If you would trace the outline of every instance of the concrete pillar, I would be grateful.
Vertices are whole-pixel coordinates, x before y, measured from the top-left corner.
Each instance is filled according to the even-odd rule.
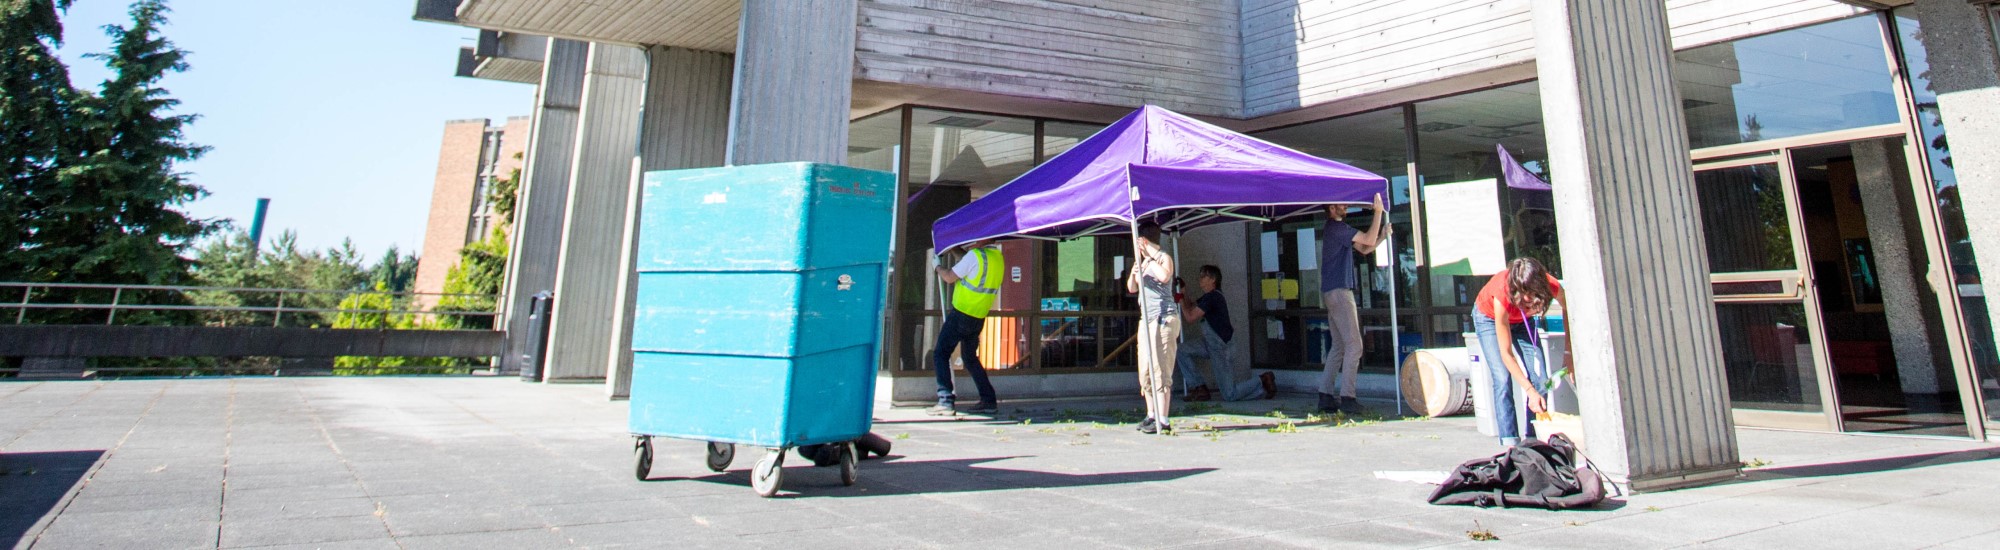
[[[601,379],[607,374],[611,345],[620,323],[612,314],[618,302],[621,247],[637,149],[640,104],[646,68],[645,52],[632,47],[593,43],[589,50],[576,143],[554,283],[555,297],[545,370],[548,381]]]
[[[1589,454],[1608,476],[1640,492],[1730,479],[1740,469],[1688,149],[1688,135],[1674,78],[1664,3],[1623,0],[1542,0],[1532,3],[1538,68],[1566,280],[1568,320]]]
[[[728,141],[729,163],[735,165],[804,161],[837,164],[846,163],[847,128],[852,88],[857,0],[744,1],[740,22]]]
[[[611,343],[607,393],[614,398],[628,397],[631,380],[633,314],[636,296],[635,261],[641,203],[643,173],[651,171],[722,166],[725,162],[733,58],[728,54],[655,46],[646,51],[648,62],[639,139],[639,160],[628,193],[617,285],[619,294],[613,317],[618,320],[617,332]]]
[[[1992,326],[2000,328],[2000,307],[1993,307],[2000,290],[2000,217],[1990,213],[2000,212],[2000,110],[1994,107],[2000,104],[2000,51],[1996,51],[1993,26],[1981,9],[1962,0],[1916,0],[1914,13],[1922,28],[1921,39],[1928,54],[1930,84],[1937,95],[1940,114],[1948,135],[1952,164],[1959,184],[1958,191],[1983,284]]]
[[[1853,143],[1854,164],[1878,280],[1902,390],[1906,394],[1935,394],[1939,392],[1938,371],[1933,360],[1930,323],[1926,321],[1926,301],[1922,299],[1923,275],[1916,266],[1927,264],[1920,241],[1912,241],[1903,221],[1913,219],[1915,212],[1906,212],[1898,193],[1910,186],[1907,165],[1899,151],[1892,151],[1881,139]]]
[[[556,260],[560,246],[588,49],[586,42],[551,38],[547,45],[543,74],[538,91],[518,195],[514,225],[510,231],[510,250],[503,292],[502,312],[507,336],[504,354],[498,359],[501,372],[511,374],[520,372],[523,356],[532,341],[528,323],[531,297],[538,292],[553,290]]]

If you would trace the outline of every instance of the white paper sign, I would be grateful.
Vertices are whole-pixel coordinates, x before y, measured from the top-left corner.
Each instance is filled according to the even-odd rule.
[[[1262,232],[1260,242],[1262,272],[1276,272],[1280,270],[1279,254],[1280,250],[1277,232]]]
[[[1304,228],[1299,231],[1297,245],[1300,270],[1319,270],[1318,246],[1315,228]]]

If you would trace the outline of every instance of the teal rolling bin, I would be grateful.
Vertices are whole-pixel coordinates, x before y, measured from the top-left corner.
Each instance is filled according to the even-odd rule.
[[[634,435],[638,477],[649,476],[655,436],[708,441],[708,466],[719,473],[731,464],[736,444],[768,449],[751,472],[753,486],[763,497],[775,494],[781,483],[784,452],[795,446],[837,444],[843,483],[854,483],[857,455],[850,442],[869,433],[886,292],[886,272],[896,193],[893,174],[815,163],[777,164],[653,172],[645,174],[636,261],[637,291],[632,347],[634,351],[629,426]]]

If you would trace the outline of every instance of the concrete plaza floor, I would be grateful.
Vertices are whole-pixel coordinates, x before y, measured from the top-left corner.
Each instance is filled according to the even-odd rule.
[[[476,548],[653,547],[678,548],[1280,548],[1419,547],[1656,548],[1703,545],[1736,548],[2000,548],[2000,447],[1969,441],[1740,430],[1743,458],[1761,464],[1737,482],[1681,491],[1621,497],[1597,510],[1560,512],[1442,507],[1424,504],[1430,485],[1376,478],[1375,471],[1440,471],[1498,449],[1464,418],[1331,424],[1300,419],[1304,398],[1196,407],[1177,436],[1147,436],[1133,431],[1137,400],[1011,403],[998,418],[933,419],[913,410],[879,410],[876,431],[895,440],[893,457],[862,462],[860,483],[844,488],[834,468],[813,468],[791,456],[781,497],[759,499],[748,486],[747,470],[758,450],[744,448],[730,472],[709,473],[697,442],[664,441],[649,482],[635,480],[624,403],[605,401],[598,386],[531,385],[508,379],[413,377],[0,382],[0,543],[35,548]],[[1279,406],[1294,411],[1288,423],[1268,413]],[[1473,541],[1471,531],[1491,533],[1498,541]]]

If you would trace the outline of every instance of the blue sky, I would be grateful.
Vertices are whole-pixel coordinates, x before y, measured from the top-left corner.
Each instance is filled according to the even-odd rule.
[[[215,148],[205,158],[181,167],[212,194],[186,207],[196,217],[230,219],[247,229],[258,197],[273,199],[265,235],[293,228],[304,246],[323,249],[350,237],[371,262],[392,244],[406,251],[420,249],[444,121],[467,118],[501,119],[527,114],[533,101],[533,86],[453,77],[457,48],[471,45],[472,29],[411,21],[412,0],[362,0],[346,2],[175,0],[165,36],[190,53],[190,71],[168,77],[162,85],[183,102],[181,111],[202,116],[187,133],[191,141]],[[78,86],[93,90],[108,74],[100,62],[81,57],[110,47],[102,25],[129,23],[125,0],[77,0],[64,18],[66,42],[60,52]]]

